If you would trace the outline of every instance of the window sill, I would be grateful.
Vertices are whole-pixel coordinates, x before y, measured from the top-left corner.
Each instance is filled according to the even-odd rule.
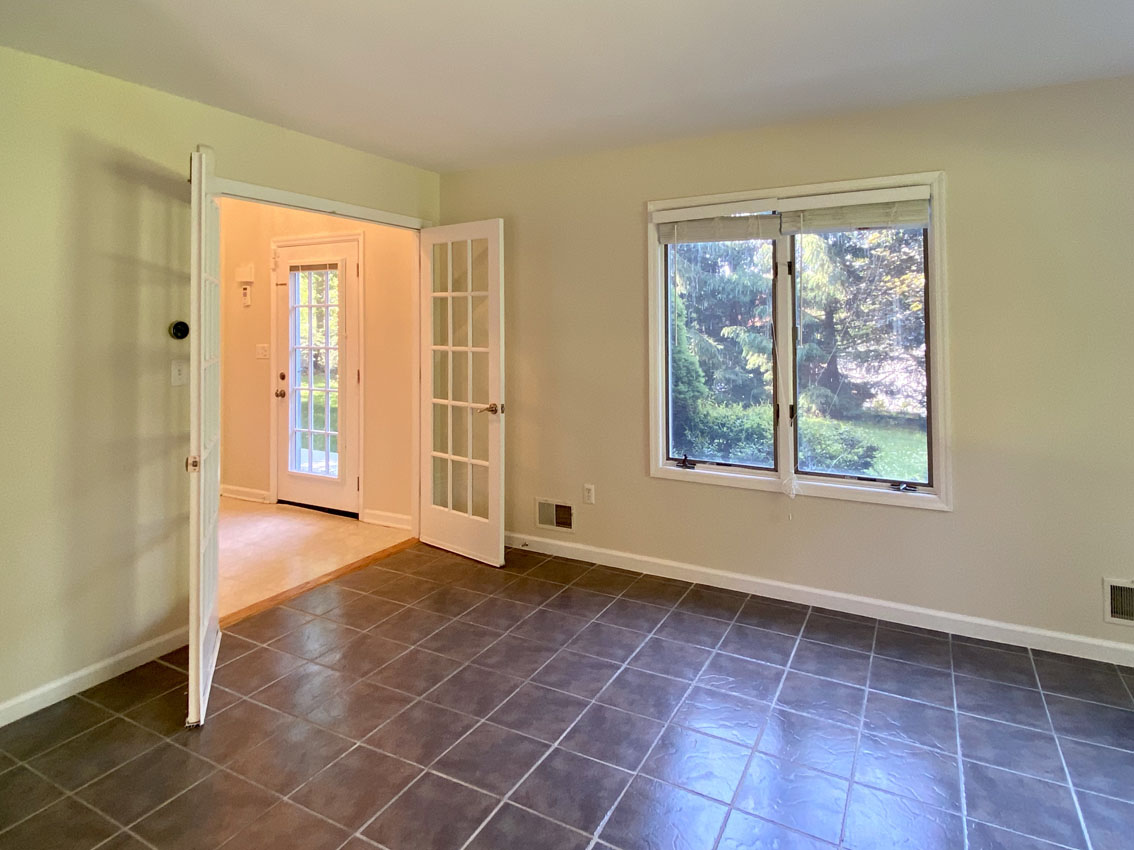
[[[886,486],[840,480],[832,481],[796,476],[794,480],[794,495],[838,499],[928,510],[952,511],[952,503],[942,493],[928,490],[897,492]],[[651,477],[744,489],[777,492],[787,495],[789,484],[778,473],[704,465],[692,470],[679,468],[670,463],[652,466]]]

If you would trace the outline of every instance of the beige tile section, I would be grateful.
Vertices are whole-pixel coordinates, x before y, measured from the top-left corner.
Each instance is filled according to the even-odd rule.
[[[220,616],[225,616],[410,538],[408,530],[374,525],[343,517],[286,505],[263,504],[222,496],[219,523],[220,551]]]

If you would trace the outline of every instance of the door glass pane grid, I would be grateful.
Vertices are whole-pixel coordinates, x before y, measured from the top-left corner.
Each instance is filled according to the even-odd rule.
[[[338,263],[292,266],[290,270],[290,363],[292,404],[290,408],[289,471],[339,478],[339,367],[340,361],[339,306],[340,284]]]
[[[487,404],[487,361],[488,327],[486,244],[483,250],[483,262],[478,258],[475,245],[467,241],[434,245],[432,287],[433,308],[431,314],[433,448],[432,505],[485,520],[488,512],[487,414],[478,414],[479,409]]]

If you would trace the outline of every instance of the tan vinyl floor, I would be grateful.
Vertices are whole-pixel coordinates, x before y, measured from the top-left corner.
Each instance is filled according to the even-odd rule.
[[[220,613],[222,617],[309,581],[409,538],[409,531],[364,523],[353,519],[287,505],[263,504],[223,496],[220,501],[219,537],[220,541]]]

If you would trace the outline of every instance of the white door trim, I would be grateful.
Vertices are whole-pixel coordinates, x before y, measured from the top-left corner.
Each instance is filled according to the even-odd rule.
[[[386,211],[288,191],[227,178],[213,177],[209,185],[212,197],[226,197],[368,222],[394,226],[419,231],[433,225],[433,221]],[[420,277],[420,256],[419,265],[411,295],[411,307],[414,315],[412,371],[414,377],[411,402],[411,509],[410,532],[415,538],[420,536],[420,405],[421,385],[420,332],[420,295],[417,281]],[[275,464],[273,460],[271,476],[273,500],[275,491]]]
[[[353,204],[258,185],[230,179],[216,177],[210,182],[211,194],[290,208],[305,211],[329,214],[337,217],[384,224],[417,230],[432,226],[432,221]]]
[[[278,328],[276,300],[278,296],[275,280],[276,272],[275,265],[278,249],[353,242],[357,245],[358,259],[354,329],[358,342],[358,370],[365,372],[365,284],[366,278],[365,249],[365,235],[363,231],[311,234],[302,236],[273,238],[270,245],[268,261],[272,274],[270,326],[270,370],[268,387],[264,390],[270,394],[277,386],[276,376],[281,366],[276,338]],[[357,383],[357,433],[354,438],[357,447],[358,513],[361,520],[365,503],[366,477],[364,473],[365,431],[365,374]],[[269,440],[271,455],[269,493],[271,503],[278,502],[278,445],[279,431],[277,409],[273,402]]]

